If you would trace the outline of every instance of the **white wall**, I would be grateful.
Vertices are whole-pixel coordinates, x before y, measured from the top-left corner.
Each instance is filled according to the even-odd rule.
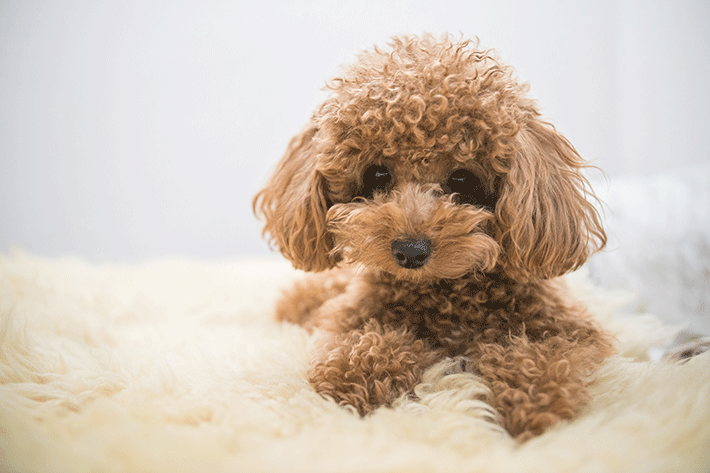
[[[282,153],[290,136],[300,128],[324,94],[319,88],[356,53],[397,33],[451,32],[480,37],[483,47],[494,47],[531,85],[546,114],[585,156],[614,176],[632,173],[654,173],[678,166],[710,162],[710,5],[707,1],[627,2],[600,0],[582,2],[386,1],[188,1],[18,0],[0,2],[0,254],[17,247],[47,256],[74,254],[94,260],[134,261],[163,256],[220,258],[268,252],[250,208],[251,197]]]

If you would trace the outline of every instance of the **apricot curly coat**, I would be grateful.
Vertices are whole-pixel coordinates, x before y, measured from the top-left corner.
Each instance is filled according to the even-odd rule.
[[[308,376],[316,391],[365,414],[413,390],[425,369],[445,357],[463,356],[465,368],[480,375],[491,387],[491,401],[508,433],[523,441],[562,420],[574,417],[587,402],[585,383],[590,372],[612,351],[610,338],[599,330],[584,309],[567,300],[563,282],[554,278],[575,269],[607,241],[598,213],[586,198],[595,198],[580,170],[586,166],[571,144],[540,116],[534,101],[526,96],[527,87],[514,80],[512,70],[472,42],[427,36],[393,38],[388,49],[366,52],[327,85],[333,91],[291,143],[267,185],[254,197],[255,212],[266,221],[264,231],[296,268],[317,272],[291,289],[277,306],[277,318],[329,334],[312,361]]]

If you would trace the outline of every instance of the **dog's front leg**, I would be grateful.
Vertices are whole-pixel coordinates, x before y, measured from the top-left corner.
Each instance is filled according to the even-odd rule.
[[[475,370],[489,382],[494,395],[494,406],[503,417],[504,424],[509,433],[520,441],[524,441],[543,432],[561,420],[574,418],[589,400],[586,388],[586,378],[611,351],[610,346],[600,334],[598,340],[581,344],[578,340],[569,340],[556,336],[532,342],[524,336],[513,338],[507,347],[497,344],[481,344],[468,355],[475,359]]]
[[[436,361],[436,354],[410,332],[403,328],[391,328],[371,319],[365,323],[358,329],[342,333],[333,333],[317,352],[311,364],[308,375],[310,381],[317,392],[333,399],[341,405],[352,405],[362,416],[382,405],[389,405],[401,395],[409,391],[420,381],[423,371]]]

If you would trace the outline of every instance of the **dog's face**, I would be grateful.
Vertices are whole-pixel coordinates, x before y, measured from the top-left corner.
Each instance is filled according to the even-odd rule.
[[[399,278],[411,280],[454,279],[470,274],[500,271],[517,280],[557,276],[580,266],[592,251],[606,243],[596,210],[584,197],[592,195],[580,170],[585,165],[568,141],[540,119],[533,101],[525,96],[526,88],[511,78],[511,71],[469,44],[427,37],[394,39],[391,51],[376,51],[364,54],[329,85],[333,93],[317,111],[308,126],[294,138],[268,185],[254,199],[255,210],[266,218],[265,231],[297,268],[322,271],[342,261],[382,270]]]

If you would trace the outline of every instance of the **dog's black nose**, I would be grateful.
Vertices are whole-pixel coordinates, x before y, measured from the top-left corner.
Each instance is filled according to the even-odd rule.
[[[429,239],[417,238],[409,238],[411,239],[395,240],[392,244],[392,252],[395,260],[399,266],[408,269],[414,269],[422,267],[431,255],[431,242]]]

